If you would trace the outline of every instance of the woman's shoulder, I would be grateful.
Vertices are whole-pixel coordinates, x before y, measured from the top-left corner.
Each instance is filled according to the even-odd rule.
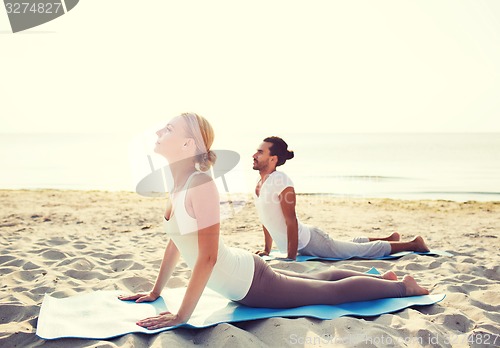
[[[193,177],[191,181],[191,187],[206,184],[212,182],[213,182],[213,178],[209,175],[207,173],[201,172],[197,172]]]
[[[200,172],[193,176],[187,190],[186,199],[186,206],[192,206],[193,210],[193,217],[208,216],[210,217],[210,222],[219,221],[219,193],[214,181],[210,175]]]
[[[203,195],[218,192],[215,183],[213,179],[209,174],[202,172],[197,172],[193,177],[187,189],[193,193],[199,193]]]

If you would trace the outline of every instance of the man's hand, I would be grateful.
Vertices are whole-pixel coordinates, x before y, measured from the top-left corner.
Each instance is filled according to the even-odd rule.
[[[264,250],[258,250],[260,251],[256,251],[255,254],[257,254],[257,255],[262,257],[263,256],[269,256],[269,252],[268,252]]]

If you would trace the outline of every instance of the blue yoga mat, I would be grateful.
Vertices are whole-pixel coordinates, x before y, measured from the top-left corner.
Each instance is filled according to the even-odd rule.
[[[449,252],[433,249],[428,252],[419,252],[405,251],[392,254],[377,258],[369,258],[353,257],[348,259],[381,260],[395,259],[411,254],[423,255],[436,256],[446,256],[450,257],[455,256]],[[303,255],[298,255],[295,262],[302,262],[312,260],[319,260],[338,261],[347,260],[347,259],[337,258],[328,258],[315,256]],[[262,258],[267,261],[278,259],[285,259],[287,255],[276,250],[272,250],[269,256],[263,256]]]
[[[135,324],[137,320],[156,315],[167,310],[176,312],[180,305],[186,288],[166,289],[155,302],[147,303],[137,303],[130,301],[121,301],[116,297],[123,292],[117,291],[98,291],[65,298],[55,298],[45,294],[39,315],[36,334],[43,339],[74,338],[101,339],[107,339],[130,333],[140,333],[153,334],[163,331],[174,329],[179,326],[154,330],[148,330]],[[393,298],[343,304],[339,305],[315,305],[286,309],[254,308],[240,305],[225,298],[210,289],[205,290],[189,322],[180,326],[187,328],[205,328],[221,323],[240,322],[275,317],[311,317],[321,319],[332,319],[347,315],[362,316],[375,316],[400,310],[412,306],[431,305],[444,299],[445,294],[419,296],[402,298]]]

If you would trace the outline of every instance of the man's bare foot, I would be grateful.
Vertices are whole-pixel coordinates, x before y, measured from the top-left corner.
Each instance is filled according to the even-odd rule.
[[[406,297],[413,296],[425,295],[429,294],[429,291],[422,287],[417,284],[416,280],[412,277],[408,275],[404,275],[403,282],[406,288]]]
[[[387,237],[379,238],[369,238],[369,241],[384,241],[395,242],[400,241],[400,236],[398,232],[395,232],[393,233]]]
[[[388,241],[400,241],[400,234],[397,232],[392,233],[388,238],[385,239]]]
[[[388,271],[381,275],[382,279],[391,280],[395,281],[399,279],[398,278],[396,274],[392,271]]]
[[[429,252],[430,250],[427,246],[424,240],[421,236],[416,236],[411,242],[414,246],[414,250],[412,251],[423,252]]]

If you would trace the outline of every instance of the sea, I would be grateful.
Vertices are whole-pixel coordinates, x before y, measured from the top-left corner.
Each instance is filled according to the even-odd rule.
[[[302,194],[344,197],[447,200],[458,201],[500,201],[500,133],[287,133],[282,136],[296,156],[277,169],[287,173],[292,179],[297,193]],[[138,185],[149,175],[167,164],[163,158],[153,152],[155,135],[87,133],[78,134],[6,133],[0,135],[0,189],[59,189],[82,190],[137,191]],[[213,148],[231,154],[233,163],[223,172],[214,176],[222,194],[252,193],[259,178],[257,172],[252,169],[252,156],[266,134],[243,133],[227,135],[215,142]]]

